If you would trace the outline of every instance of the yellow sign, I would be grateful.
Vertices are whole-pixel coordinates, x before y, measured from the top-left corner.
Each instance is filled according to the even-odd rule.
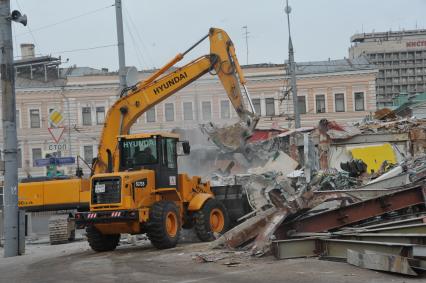
[[[58,126],[61,121],[62,123],[63,118],[62,114],[58,111],[57,110],[53,110],[49,115],[49,122],[55,126]]]

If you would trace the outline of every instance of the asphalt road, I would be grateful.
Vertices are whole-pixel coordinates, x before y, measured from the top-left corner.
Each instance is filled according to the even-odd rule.
[[[209,251],[204,243],[200,244],[182,244],[173,249],[160,251],[153,248],[149,243],[119,246],[115,252],[95,253],[90,250],[86,242],[77,242],[69,244],[55,246],[43,245],[28,245],[26,255],[18,257],[0,259],[0,282],[38,282],[42,283],[55,282],[160,282],[239,282],[243,283],[256,282],[314,282],[318,283],[327,282],[384,282],[426,282],[426,277],[412,279],[404,276],[362,269],[343,263],[332,262],[315,259],[277,260],[271,257],[256,259],[243,254],[214,251]],[[207,261],[214,260],[216,262],[206,262],[199,257],[208,254]]]

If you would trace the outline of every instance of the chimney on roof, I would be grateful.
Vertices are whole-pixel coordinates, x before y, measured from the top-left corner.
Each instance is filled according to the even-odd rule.
[[[20,45],[21,49],[21,55],[22,59],[34,58],[35,56],[35,45],[31,43],[23,43]]]

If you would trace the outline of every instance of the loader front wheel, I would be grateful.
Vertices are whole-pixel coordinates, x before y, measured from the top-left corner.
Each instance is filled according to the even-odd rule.
[[[195,231],[198,237],[202,241],[211,241],[215,239],[215,234],[219,235],[225,233],[229,226],[229,217],[225,207],[221,202],[215,199],[209,199],[203,206],[200,210],[195,213]]]
[[[180,217],[178,208],[175,203],[168,201],[161,201],[154,204],[150,210],[148,226],[147,233],[148,237],[155,248],[160,249],[165,249],[172,248],[176,246],[178,241],[181,228]]]
[[[103,252],[110,251],[114,250],[117,246],[119,242],[120,238],[120,234],[109,235],[105,235],[103,234],[93,226],[88,226],[86,229],[88,243],[92,249],[93,250],[97,252]]]

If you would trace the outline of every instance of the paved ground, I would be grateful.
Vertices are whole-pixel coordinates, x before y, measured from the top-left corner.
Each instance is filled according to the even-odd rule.
[[[53,246],[45,244],[37,245],[27,245],[26,255],[12,258],[0,258],[0,282],[109,282],[241,282],[317,282],[378,282],[426,282],[426,277],[412,279],[407,277],[357,268],[348,264],[310,259],[284,260],[278,261],[271,257],[259,259],[240,254],[208,251],[205,243],[191,244],[182,244],[173,249],[160,251],[151,247],[149,243],[145,243],[134,246],[130,245],[119,246],[115,252],[95,253],[90,250],[86,242],[82,242]],[[221,259],[215,262],[206,262],[197,255],[206,253],[211,255],[205,259]]]

